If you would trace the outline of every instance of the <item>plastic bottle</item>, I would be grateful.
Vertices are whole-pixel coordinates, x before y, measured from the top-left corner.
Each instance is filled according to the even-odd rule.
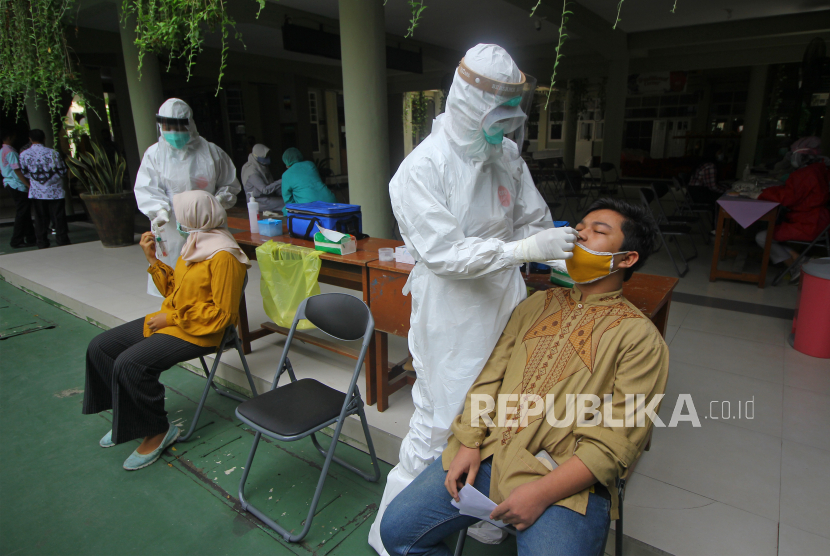
[[[751,165],[747,164],[743,172],[742,179],[742,181],[747,182],[751,179],[751,173],[750,166]]]
[[[259,204],[255,200],[251,193],[250,199],[247,205],[248,209],[250,225],[250,230],[252,234],[259,234],[259,229],[257,216],[259,211]]]

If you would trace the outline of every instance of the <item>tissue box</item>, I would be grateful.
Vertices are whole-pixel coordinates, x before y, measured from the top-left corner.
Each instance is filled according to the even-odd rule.
[[[348,237],[341,239],[340,243],[333,242],[326,238],[321,232],[317,232],[314,236],[315,250],[327,252],[340,255],[345,255],[357,252],[356,251],[356,240],[354,236],[349,235]]]
[[[397,263],[412,264],[414,265],[416,262],[413,256],[410,254],[405,246],[400,246],[395,249],[395,260]]]
[[[272,237],[277,236],[282,234],[282,221],[278,219],[266,219],[258,221],[259,229],[259,234],[265,236]]]

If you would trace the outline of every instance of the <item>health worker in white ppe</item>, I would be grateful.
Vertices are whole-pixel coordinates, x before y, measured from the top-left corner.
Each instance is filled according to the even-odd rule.
[[[456,71],[446,103],[446,112],[434,120],[431,134],[406,158],[389,184],[392,207],[406,246],[417,262],[403,291],[413,296],[408,343],[417,377],[412,392],[415,411],[410,421],[410,430],[402,442],[399,464],[389,473],[379,512],[370,531],[369,543],[379,554],[386,554],[379,535],[381,516],[390,502],[444,450],[452,421],[463,408],[466,393],[483,368],[515,307],[526,298],[526,288],[519,269],[521,263],[570,259],[577,234],[572,228],[554,228],[550,210],[535,186],[517,146],[522,144],[524,127],[535,87],[535,79],[522,73],[505,50],[498,46],[481,44],[469,50]],[[515,132],[516,142],[503,137]]]
[[[181,99],[171,98],[162,104],[156,117],[159,136],[158,142],[147,149],[137,174],[134,190],[139,210],[150,219],[154,231],[160,234],[166,245],[166,255],[160,253],[158,258],[171,267],[175,266],[185,239],[179,232],[172,206],[172,199],[175,194],[190,190],[202,190],[214,195],[225,210],[234,206],[241,188],[236,176],[236,169],[230,158],[223,150],[199,136],[190,107]],[[152,279],[148,277],[148,294],[161,297]]]
[[[281,193],[282,179],[274,180],[270,167],[271,161],[269,148],[262,144],[256,144],[249,155],[248,160],[241,168],[241,179],[247,199],[252,195],[259,205],[260,211],[281,212],[285,204]]]

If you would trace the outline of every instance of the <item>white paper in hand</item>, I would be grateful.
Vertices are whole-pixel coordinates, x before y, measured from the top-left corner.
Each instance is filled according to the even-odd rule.
[[[496,503],[483,494],[470,484],[467,484],[458,492],[460,501],[451,500],[451,504],[458,509],[461,514],[471,516],[491,523],[499,527],[504,527],[508,526],[504,522],[490,519],[491,512],[497,507]]]

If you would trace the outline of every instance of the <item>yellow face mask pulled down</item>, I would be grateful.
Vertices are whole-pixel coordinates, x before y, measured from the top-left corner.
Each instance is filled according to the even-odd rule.
[[[591,283],[601,279],[619,270],[613,268],[614,260],[614,255],[624,254],[629,252],[621,252],[615,253],[595,251],[577,242],[573,251],[573,257],[565,261],[568,273],[570,277],[575,283],[582,284]]]

